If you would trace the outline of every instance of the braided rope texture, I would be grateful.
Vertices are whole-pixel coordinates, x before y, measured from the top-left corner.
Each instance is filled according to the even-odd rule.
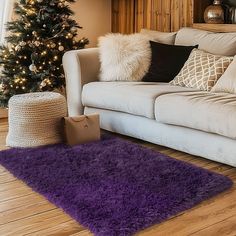
[[[62,118],[67,115],[67,110],[66,101],[65,97],[58,93],[52,92],[38,92],[34,93],[29,93],[18,95],[13,96],[9,101],[9,129],[6,141],[7,146],[16,147],[32,147],[60,143],[63,141],[63,135]]]

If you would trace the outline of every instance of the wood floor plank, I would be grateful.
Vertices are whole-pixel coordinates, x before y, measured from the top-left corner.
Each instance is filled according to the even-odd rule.
[[[70,220],[70,217],[62,212],[60,209],[55,209],[35,215],[33,215],[30,217],[11,222],[0,226],[0,235],[8,236],[11,235],[19,235],[32,234],[35,232],[43,230],[47,228],[54,227]]]
[[[40,213],[42,213],[56,208],[55,206],[51,204],[46,201],[38,201],[31,205],[27,204],[23,206],[6,211],[2,212],[0,212],[0,226],[8,223],[23,219],[29,217],[31,217]]]
[[[54,227],[49,228],[42,230],[38,232],[34,232],[33,235],[36,236],[40,236],[44,235],[51,236],[53,235],[58,236],[64,236],[73,235],[84,230],[84,227],[79,225],[78,223],[73,220],[68,220],[70,221],[61,224]],[[88,230],[87,232],[89,232]],[[28,235],[30,235],[29,233]],[[90,234],[91,236],[91,233]]]
[[[1,174],[0,179],[0,187],[1,189],[1,184],[7,183],[15,180],[14,176],[12,175],[8,172],[5,172]]]
[[[33,205],[38,202],[45,201],[47,201],[44,197],[31,191],[29,191],[29,194],[25,196],[20,197],[11,199],[11,200],[4,201],[0,203],[0,213],[6,211],[13,210],[11,209],[16,209],[23,206],[29,206]]]
[[[213,171],[230,177],[235,183],[232,189],[202,203],[194,208],[173,217],[167,221],[149,228],[137,234],[137,236],[187,236],[191,235],[198,236],[236,236],[235,220],[236,214],[236,169],[232,167],[191,155],[153,144],[127,137],[119,136],[131,141],[135,142],[176,159],[188,162],[193,164]],[[52,204],[48,202],[45,198],[34,192],[22,182],[14,178],[5,168],[0,166],[0,236],[19,236],[23,235],[38,236],[92,236],[93,234],[72,219],[61,210],[57,208]],[[7,119],[0,120],[0,150],[6,149],[5,140],[8,128]]]
[[[15,178],[14,180],[16,180],[11,182],[5,183],[0,185],[0,192],[7,191],[14,189],[21,188],[26,185],[24,185],[24,184],[19,181],[18,182]]]
[[[202,235],[211,236],[221,235],[228,236],[235,236],[236,234],[236,215],[233,216],[228,218],[222,221],[212,225],[195,233],[191,234],[193,236],[204,236]]]
[[[18,188],[5,191],[1,192],[0,193],[0,203],[3,202],[7,201],[8,200],[20,197],[29,195],[30,191],[31,192],[30,188],[27,187],[27,186],[23,186],[19,188]]]
[[[84,231],[81,231],[71,235],[69,236],[93,236],[93,234],[87,230],[82,230]]]

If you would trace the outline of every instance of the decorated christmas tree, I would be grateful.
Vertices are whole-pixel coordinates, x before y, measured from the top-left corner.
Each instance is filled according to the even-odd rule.
[[[6,38],[6,44],[0,47],[0,65],[1,69],[0,84],[0,106],[6,106],[10,97],[16,94],[39,91],[62,89],[65,85],[65,78],[62,63],[62,56],[66,51],[74,49],[82,49],[88,42],[87,38],[78,39],[77,31],[81,28],[71,17],[73,13],[67,3],[72,3],[76,0],[20,0],[15,5],[14,10],[16,14],[17,20],[7,23],[8,35]]]

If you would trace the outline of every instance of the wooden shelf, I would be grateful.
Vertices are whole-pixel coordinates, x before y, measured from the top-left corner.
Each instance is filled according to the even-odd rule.
[[[236,24],[215,24],[199,23],[193,23],[193,28],[195,28],[209,31],[218,32],[236,32]]]

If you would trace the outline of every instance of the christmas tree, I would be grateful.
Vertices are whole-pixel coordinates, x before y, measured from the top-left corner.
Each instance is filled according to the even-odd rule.
[[[6,38],[6,44],[0,47],[0,65],[2,68],[0,79],[0,106],[6,106],[10,97],[16,94],[31,92],[59,89],[65,87],[65,78],[62,65],[62,56],[66,51],[74,49],[82,49],[88,42],[87,38],[78,39],[77,32],[81,27],[71,17],[73,13],[67,3],[72,3],[76,0],[19,0],[15,5],[14,10],[17,16],[17,20],[7,23],[8,35]]]

